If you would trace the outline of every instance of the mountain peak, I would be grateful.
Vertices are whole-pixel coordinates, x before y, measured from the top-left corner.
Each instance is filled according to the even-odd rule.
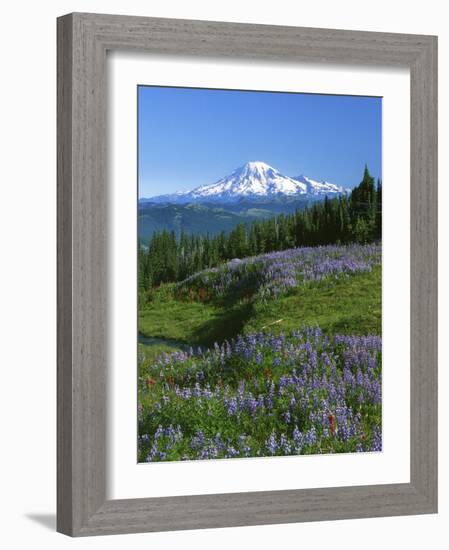
[[[234,171],[231,175],[235,174],[240,176],[238,177],[250,177],[248,176],[257,177],[266,177],[272,174],[278,173],[276,169],[266,163],[262,161],[249,161]]]
[[[248,162],[244,164],[241,168],[251,170],[262,170],[273,169],[274,171],[273,167],[262,161],[248,161]]]
[[[239,167],[229,176],[218,181],[233,178],[236,180],[247,180],[247,184],[249,180],[262,182],[262,187],[265,182],[276,175],[280,175],[278,171],[267,163],[260,160],[252,160]]]
[[[223,178],[211,185],[205,185],[193,190],[191,193],[192,197],[201,197],[216,198],[232,200],[250,196],[263,197],[278,195],[291,195],[305,192],[305,188],[300,183],[296,182],[291,178],[280,174],[276,169],[264,162],[260,161],[251,161],[238,168],[228,176]]]

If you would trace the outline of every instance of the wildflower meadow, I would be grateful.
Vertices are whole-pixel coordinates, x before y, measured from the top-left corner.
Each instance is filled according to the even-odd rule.
[[[382,449],[381,424],[382,380],[380,323],[371,333],[364,334],[357,330],[357,319],[341,324],[342,331],[321,328],[316,322],[317,316],[302,317],[293,310],[289,318],[284,318],[291,300],[300,308],[305,296],[317,297],[315,301],[323,306],[327,315],[333,311],[332,293],[350,289],[349,295],[365,291],[361,283],[376,277],[375,284],[380,288],[381,245],[377,244],[352,244],[297,248],[229,261],[216,268],[203,270],[178,283],[160,286],[150,297],[149,308],[155,308],[162,317],[164,304],[169,312],[171,303],[192,312],[192,323],[198,308],[244,308],[252,313],[237,325],[241,330],[231,337],[219,339],[206,345],[188,344],[188,337],[196,333],[186,329],[186,341],[166,340],[160,348],[152,349],[139,345],[139,364],[138,459],[142,462],[377,451]],[[365,299],[364,310],[369,317],[373,304]],[[205,324],[221,323],[217,312]],[[180,315],[182,326],[189,326],[189,317]],[[276,312],[272,307],[279,303],[284,305]],[[338,323],[344,315],[337,310]],[[163,300],[158,301],[157,294],[163,293]]]

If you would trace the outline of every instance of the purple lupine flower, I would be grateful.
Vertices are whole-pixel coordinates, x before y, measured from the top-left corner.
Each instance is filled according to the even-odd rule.
[[[304,440],[304,445],[314,445],[317,440],[316,428],[313,426],[306,432],[305,431],[303,442]]]
[[[373,451],[377,452],[382,451],[382,436],[380,428],[375,428],[373,432],[373,439],[372,444],[370,450]]]
[[[266,443],[266,446],[268,451],[271,455],[275,455],[278,449],[278,444],[276,438],[276,436],[273,432],[269,437]]]
[[[303,437],[297,426],[296,425],[293,431],[293,439],[296,453],[300,453],[301,450],[303,445]]]
[[[231,445],[227,448],[225,456],[227,458],[233,458],[239,456],[239,452],[236,448]]]
[[[230,416],[237,414],[237,400],[234,396],[227,401],[227,414]]]

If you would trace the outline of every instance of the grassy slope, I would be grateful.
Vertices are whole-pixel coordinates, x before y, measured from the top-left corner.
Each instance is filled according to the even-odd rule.
[[[312,283],[304,287],[298,287],[285,296],[267,303],[231,302],[225,304],[178,301],[172,298],[168,284],[162,287],[151,305],[140,311],[139,318],[139,331],[145,335],[177,340],[196,345],[210,345],[215,341],[221,341],[242,332],[248,332],[256,330],[289,331],[305,325],[319,325],[325,332],[353,334],[381,333],[381,269],[379,265],[369,273],[359,273],[337,280]]]
[[[317,325],[324,331],[330,333],[355,334],[381,334],[381,267],[376,267],[371,273],[354,275],[347,278],[332,282],[324,282],[298,290],[292,294],[270,302],[266,305],[258,303],[255,307],[255,314],[246,327],[247,331],[258,330],[270,323],[283,319],[280,323],[273,324],[269,327],[273,332],[294,330],[301,326],[310,325]]]

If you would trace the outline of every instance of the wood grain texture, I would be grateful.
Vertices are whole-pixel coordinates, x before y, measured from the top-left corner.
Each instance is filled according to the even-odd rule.
[[[57,267],[57,315],[58,321],[57,340],[57,486],[58,513],[57,518],[57,529],[62,532],[70,533],[72,528],[72,504],[73,500],[72,483],[72,384],[71,380],[72,368],[71,322],[72,314],[71,285],[72,261],[71,204],[72,206],[71,183],[72,151],[71,147],[72,107],[71,95],[73,86],[71,49],[72,45],[72,30],[71,17],[58,20],[57,67],[58,74],[57,85],[58,104],[57,109],[57,137],[58,143],[57,166],[57,229],[58,241],[57,252],[58,256]]]
[[[411,432],[411,482],[418,490],[426,494],[437,510],[437,409],[438,405],[437,376],[437,237],[437,57],[437,44],[436,40],[422,51],[411,67],[411,253]]]
[[[74,536],[264,524],[426,513],[437,511],[437,38],[431,36],[379,33],[89,14],[71,14],[58,19],[58,492],[57,531]],[[306,61],[342,64],[372,64],[409,67],[411,72],[411,481],[404,484],[120,500],[106,501],[106,414],[107,348],[107,249],[108,239],[106,153],[106,52],[110,49],[207,57],[247,58],[285,62]]]

